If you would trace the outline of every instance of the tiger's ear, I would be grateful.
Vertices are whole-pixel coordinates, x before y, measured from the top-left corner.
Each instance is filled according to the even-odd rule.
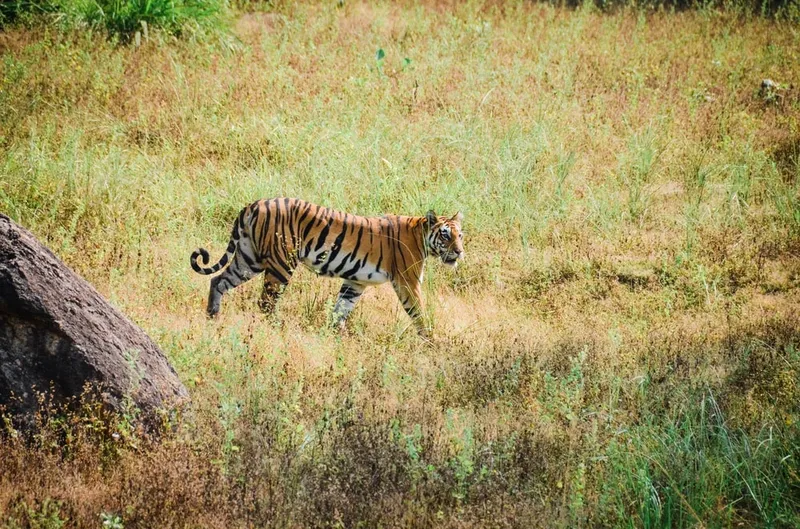
[[[433,228],[434,225],[438,222],[438,218],[434,211],[433,210],[429,210],[426,215],[426,219],[427,219],[429,225],[429,229]]]
[[[450,220],[451,220],[459,224],[461,224],[463,220],[464,217],[462,212],[458,211]]]

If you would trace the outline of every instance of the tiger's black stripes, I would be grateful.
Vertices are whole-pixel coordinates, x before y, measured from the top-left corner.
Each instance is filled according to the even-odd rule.
[[[264,282],[260,304],[263,310],[270,311],[298,265],[302,264],[320,274],[344,279],[334,310],[337,321],[341,326],[368,285],[391,282],[405,310],[412,318],[421,333],[427,332],[422,319],[421,281],[425,256],[439,256],[446,264],[454,264],[464,255],[460,231],[462,216],[458,213],[450,218],[437,216],[431,211],[424,217],[388,215],[381,217],[363,217],[337,211],[297,199],[277,198],[260,200],[242,209],[234,223],[226,252],[214,266],[205,267],[209,261],[208,251],[201,248],[192,253],[191,266],[198,273],[208,275],[228,267],[211,282],[207,311],[213,317],[219,310],[221,298],[226,291],[263,272]],[[204,266],[198,264],[199,258]]]
[[[236,249],[239,236],[239,231],[238,226],[242,219],[244,212],[243,209],[234,225],[229,243],[226,252],[216,264],[207,268],[200,267],[197,262],[197,258],[201,256],[203,265],[207,265],[209,261],[209,253],[201,247],[191,254],[191,266],[195,272],[205,275],[209,275],[215,273],[227,265],[228,262],[233,255]]]

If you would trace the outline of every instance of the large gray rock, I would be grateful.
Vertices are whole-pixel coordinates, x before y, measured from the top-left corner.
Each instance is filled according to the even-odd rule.
[[[107,302],[93,287],[71,270],[29,232],[0,213],[0,404],[15,414],[29,414],[38,408],[37,393],[45,391],[51,393],[56,403],[81,395],[87,384],[101,390],[105,403],[118,410],[127,395],[145,412],[170,407],[188,398],[188,393],[162,352],[146,334]]]

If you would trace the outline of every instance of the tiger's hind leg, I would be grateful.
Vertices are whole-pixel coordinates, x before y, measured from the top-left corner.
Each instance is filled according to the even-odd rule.
[[[255,262],[249,257],[245,258],[243,253],[240,248],[233,261],[222,273],[211,280],[210,288],[207,307],[207,313],[209,317],[215,317],[219,311],[222,296],[229,290],[238,286],[247,281],[262,271],[263,267],[259,263]]]
[[[345,280],[341,288],[333,311],[334,323],[335,328],[339,329],[343,329],[346,320],[366,288],[367,284],[349,280]]]
[[[274,310],[275,306],[280,295],[288,283],[291,276],[291,271],[285,271],[285,275],[268,267],[264,275],[264,283],[258,305],[261,311],[266,314],[271,314]]]

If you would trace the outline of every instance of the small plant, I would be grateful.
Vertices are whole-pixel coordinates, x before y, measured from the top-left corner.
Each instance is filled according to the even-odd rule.
[[[384,75],[384,65],[386,56],[385,51],[380,47],[376,52],[375,58],[376,62],[376,69],[380,75]]]
[[[627,207],[631,220],[636,223],[640,223],[644,218],[650,205],[651,195],[647,188],[653,177],[653,171],[660,152],[657,146],[655,132],[651,127],[642,133],[633,135],[630,141],[627,156],[625,160],[627,166],[622,169],[622,180],[627,188],[628,196]]]
[[[66,525],[69,520],[61,517],[62,502],[47,498],[39,504],[22,501],[13,508],[7,526],[11,529],[23,528],[32,529],[61,529]]]
[[[121,517],[115,513],[103,512],[100,516],[102,523],[102,529],[124,529],[125,526]]]

